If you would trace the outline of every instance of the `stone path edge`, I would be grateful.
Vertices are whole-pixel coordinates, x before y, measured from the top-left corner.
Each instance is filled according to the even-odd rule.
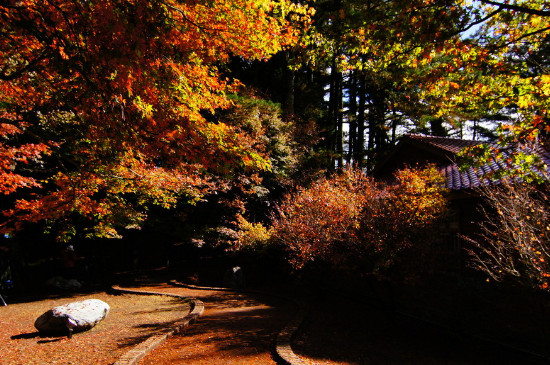
[[[151,351],[162,344],[169,337],[174,334],[180,333],[188,326],[196,321],[204,312],[204,303],[199,300],[180,295],[158,292],[129,289],[123,288],[117,285],[113,285],[111,288],[114,293],[144,295],[159,295],[191,300],[192,304],[192,309],[186,316],[179,320],[171,327],[164,330],[157,334],[152,335],[144,341],[135,346],[119,358],[113,365],[134,365],[136,364]]]
[[[290,298],[267,292],[255,290],[243,289],[237,289],[221,287],[206,287],[182,283],[172,279],[169,283],[175,286],[179,286],[191,289],[234,292],[256,294],[277,297],[293,302],[298,306],[298,310],[296,314],[277,335],[275,342],[275,354],[279,363],[285,365],[303,365],[306,363],[292,350],[291,343],[293,338],[304,319],[307,312],[306,306],[302,303]]]

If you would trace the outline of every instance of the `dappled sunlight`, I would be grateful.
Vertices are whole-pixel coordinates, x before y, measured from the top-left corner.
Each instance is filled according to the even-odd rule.
[[[274,363],[271,353],[274,347],[274,341],[277,334],[294,314],[295,309],[287,301],[261,296],[253,296],[224,292],[201,291],[203,295],[200,299],[205,302],[205,312],[198,322],[184,331],[181,335],[172,337],[162,346],[146,357],[143,364],[155,364],[184,362],[190,364],[265,364]],[[269,302],[269,306],[265,303],[264,299]]]

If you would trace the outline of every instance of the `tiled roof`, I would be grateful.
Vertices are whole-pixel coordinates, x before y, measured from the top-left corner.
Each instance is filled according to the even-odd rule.
[[[451,163],[441,167],[441,171],[445,179],[447,188],[453,190],[457,190],[474,188],[492,183],[498,183],[498,180],[490,181],[486,176],[498,171],[503,171],[512,167],[507,162],[506,154],[501,160],[494,159],[480,167],[476,168],[472,167],[462,172],[456,163]],[[405,136],[404,141],[420,147],[430,149],[434,152],[444,154],[452,158],[465,147],[477,145],[484,142],[450,138],[419,135],[410,134]],[[550,167],[550,151],[540,148],[536,152],[546,165]]]
[[[502,165],[495,162],[488,163],[480,168],[470,168],[464,171],[460,171],[457,164],[451,164],[444,167],[440,170],[445,178],[447,188],[453,190],[457,190],[474,188],[489,184],[490,180],[484,177],[486,173],[500,171],[503,167]]]

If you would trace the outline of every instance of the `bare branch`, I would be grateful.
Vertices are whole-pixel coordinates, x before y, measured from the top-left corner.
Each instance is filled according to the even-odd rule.
[[[497,6],[502,9],[509,10],[511,10],[519,12],[533,15],[546,16],[550,16],[550,10],[544,10],[534,9],[523,6],[516,5],[503,3],[489,0],[479,0],[480,2],[491,5]]]
[[[464,28],[460,29],[456,34],[452,34],[454,35],[462,33],[467,31],[473,27],[475,26],[483,23],[489,19],[496,15],[502,11],[502,8],[498,8],[498,9],[492,12],[483,18],[469,24]]]
[[[222,31],[221,29],[211,28],[206,27],[199,24],[190,20],[188,16],[185,13],[185,12],[178,8],[172,5],[165,2],[162,2],[163,4],[173,10],[178,12],[185,20],[186,21],[199,29],[203,30],[218,31]]]

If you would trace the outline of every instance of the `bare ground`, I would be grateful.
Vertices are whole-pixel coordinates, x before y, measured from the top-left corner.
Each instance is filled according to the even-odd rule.
[[[190,306],[188,302],[163,296],[120,295],[116,296],[102,292],[89,295],[78,295],[10,305],[0,308],[0,365],[31,364],[110,364],[136,344],[140,342],[158,330],[185,316],[189,312]],[[100,299],[109,304],[111,309],[106,319],[89,331],[76,334],[70,339],[63,337],[41,337],[34,327],[35,318],[55,306],[92,298]]]
[[[275,297],[259,295],[242,294],[220,291],[193,290],[184,288],[176,288],[168,291],[201,299],[205,304],[205,312],[198,322],[189,327],[182,335],[172,336],[168,341],[148,355],[140,364],[175,364],[182,363],[193,365],[216,364],[275,364],[272,354],[275,336],[285,325],[297,309],[288,301]]]
[[[188,303],[168,297],[127,295],[117,296],[98,293],[93,295],[68,297],[0,307],[0,364],[108,364],[113,362],[127,350],[159,329],[167,326],[189,313]],[[302,326],[293,342],[293,348],[307,364],[337,365],[400,364],[543,364],[542,359],[501,346],[451,332],[351,299],[326,296],[315,298]],[[277,333],[296,312],[295,304],[279,297],[177,288],[167,285],[149,285],[138,289],[177,294],[200,299],[205,303],[205,311],[202,317],[181,334],[174,336],[142,360],[141,364],[175,364],[182,363],[194,365],[219,364],[275,364],[272,354]],[[39,337],[33,326],[34,319],[52,306],[89,298],[102,299],[111,305],[111,312],[106,320],[90,331],[75,335],[72,340],[62,337]]]

